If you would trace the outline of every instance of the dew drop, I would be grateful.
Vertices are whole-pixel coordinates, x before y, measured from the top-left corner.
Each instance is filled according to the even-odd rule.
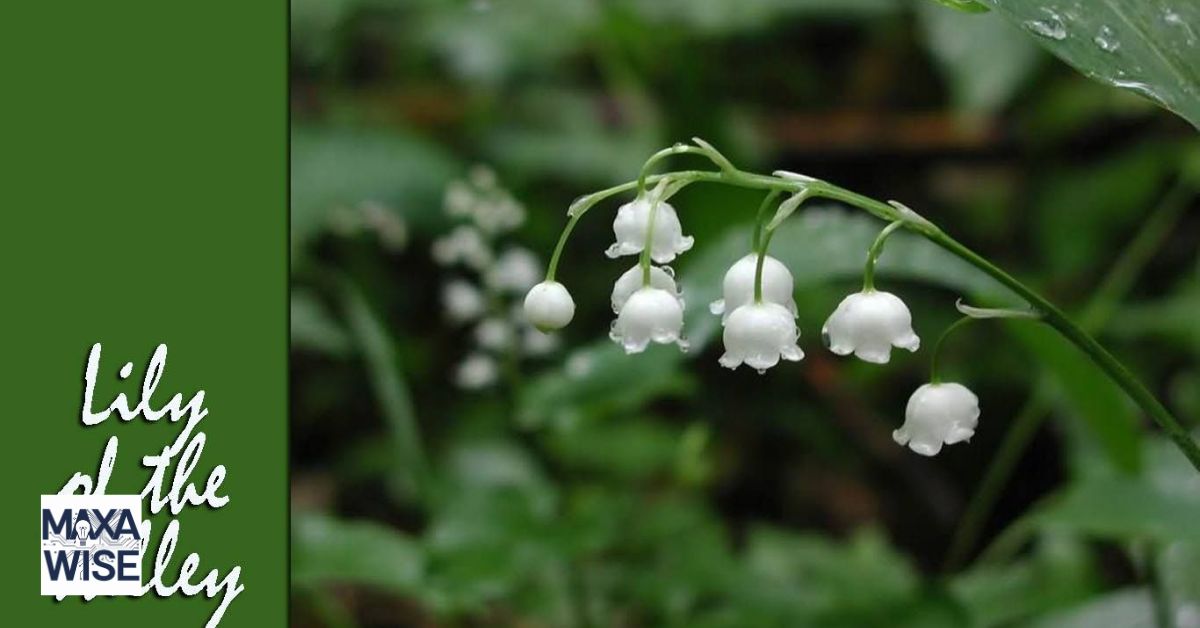
[[[1111,81],[1111,84],[1117,87],[1133,91],[1156,102],[1162,103],[1164,101],[1157,92],[1148,84],[1143,82],[1132,80],[1124,80],[1119,79]]]
[[[567,210],[568,216],[575,216],[588,201],[589,195],[582,195],[575,198],[570,204]]]
[[[1120,46],[1120,42],[1116,39],[1113,31],[1109,26],[1105,25],[1100,30],[1093,40],[1100,49],[1106,52],[1115,52]]]
[[[764,375],[767,371],[767,369],[761,368],[757,369],[756,370],[759,375]]]
[[[1066,28],[1060,16],[1052,10],[1043,8],[1042,11],[1046,14],[1046,18],[1038,20],[1028,20],[1024,24],[1029,30],[1036,34],[1056,41],[1060,41],[1066,38],[1067,34]]]
[[[680,337],[676,344],[681,352],[686,353],[689,351],[691,346],[689,341],[685,337]]]

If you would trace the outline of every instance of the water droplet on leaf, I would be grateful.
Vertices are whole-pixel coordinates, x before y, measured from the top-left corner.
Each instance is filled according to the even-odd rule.
[[[1029,30],[1038,35],[1044,37],[1057,41],[1065,39],[1067,35],[1067,31],[1062,19],[1057,13],[1049,9],[1041,9],[1046,15],[1045,19],[1027,20],[1024,24]]]
[[[1102,26],[1099,32],[1093,39],[1097,46],[1102,50],[1106,52],[1114,52],[1120,47],[1120,43],[1115,37],[1113,30],[1107,26]]]

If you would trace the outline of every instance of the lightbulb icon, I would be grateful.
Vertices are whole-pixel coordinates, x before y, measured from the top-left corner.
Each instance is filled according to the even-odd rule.
[[[80,516],[74,527],[76,534],[76,538],[80,546],[86,546],[90,532],[92,527],[90,522],[85,516]]]

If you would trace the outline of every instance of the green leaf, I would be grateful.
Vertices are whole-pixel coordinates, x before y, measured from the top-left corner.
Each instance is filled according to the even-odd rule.
[[[1177,617],[1190,616],[1195,617],[1200,610],[1200,543],[1176,542],[1163,547],[1158,557],[1157,566],[1160,581],[1166,597],[1165,602]]]
[[[293,349],[303,349],[335,356],[343,356],[351,352],[351,342],[345,330],[335,321],[313,293],[302,288],[293,289],[290,299],[290,341]]]
[[[345,288],[344,305],[347,324],[361,354],[364,358],[374,392],[394,446],[394,462],[399,473],[399,490],[404,493],[414,493],[422,490],[426,476],[426,463],[411,397],[398,365],[394,350],[394,341],[372,310],[365,297],[357,287],[347,283]]]
[[[1065,410],[1071,419],[1077,418],[1085,423],[1100,443],[1115,468],[1128,472],[1136,471],[1140,464],[1140,446],[1142,435],[1131,404],[1120,389],[1078,350],[1050,328],[1032,325],[1026,322],[1015,322],[1007,327],[1010,331],[1045,371],[1058,397],[1060,407]]]
[[[926,2],[918,5],[918,18],[925,34],[925,42],[950,86],[954,102],[959,108],[985,112],[995,111],[1008,104],[1022,86],[1028,83],[1044,54],[1021,31],[996,15],[975,15],[947,10]]]
[[[933,1],[946,7],[967,13],[982,13],[990,11],[989,7],[975,0],[933,0]]]
[[[292,519],[291,569],[293,584],[300,587],[334,583],[346,583],[370,586],[397,593],[406,594],[415,591],[424,576],[426,561],[423,551],[418,543],[397,530],[369,521],[350,522],[315,513],[294,513]]]
[[[328,227],[331,213],[339,208],[354,207],[366,202],[378,203],[397,213],[407,222],[427,227],[440,218],[441,199],[444,188],[456,171],[455,163],[442,149],[408,134],[391,129],[298,126],[291,131],[291,252],[294,260],[314,238]]]
[[[1047,615],[1030,624],[1033,628],[1093,628],[1100,626],[1107,628],[1149,628],[1156,625],[1150,591],[1141,587],[1124,589],[1092,599],[1071,609]]]
[[[1170,295],[1156,301],[1133,304],[1119,311],[1111,326],[1113,334],[1130,339],[1143,339],[1147,337],[1155,337],[1187,347],[1196,355],[1200,355],[1200,325],[1196,325],[1196,316],[1200,308],[1200,276],[1188,278]]]
[[[852,615],[863,620],[866,625],[880,625],[867,619],[873,616],[878,621],[886,619],[878,614],[915,596],[919,588],[919,580],[915,571],[902,556],[895,552],[877,529],[860,529],[847,543],[838,543],[826,537],[809,534],[798,534],[766,527],[758,527],[750,531],[747,543],[746,558],[750,572],[755,576],[754,586],[772,585],[788,587],[797,604],[818,615]]]
[[[967,610],[975,625],[984,626],[1011,625],[1019,620],[1081,602],[1094,593],[1101,585],[1096,564],[1086,543],[1074,536],[1062,534],[1043,534],[1038,539],[1031,555],[1009,564],[979,567],[955,577],[949,584],[952,594]]]
[[[1044,178],[1035,199],[1036,241],[1052,273],[1057,277],[1076,277],[1081,273],[1105,267],[1111,252],[1124,244],[1130,233],[1153,206],[1161,192],[1163,181],[1176,166],[1172,147],[1150,142],[1122,152],[1096,163],[1081,167],[1051,171]]]
[[[1139,94],[1174,112],[1200,128],[1200,63],[1200,4],[1190,0],[1093,0],[1084,3],[1070,0],[980,0],[993,8],[996,14],[1025,29],[1045,48],[1091,78]]]
[[[1144,456],[1148,464],[1141,477],[1092,477],[1071,486],[1055,501],[1033,515],[1035,521],[1043,527],[1062,528],[1100,538],[1125,541],[1139,539],[1169,544],[1178,541],[1194,543],[1200,540],[1200,478],[1190,466],[1185,457],[1164,438],[1156,438],[1146,444]]]

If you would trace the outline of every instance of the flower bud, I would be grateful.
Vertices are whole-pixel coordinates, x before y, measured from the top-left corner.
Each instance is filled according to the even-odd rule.
[[[906,445],[916,453],[927,456],[936,455],[943,446],[968,440],[974,433],[980,413],[977,396],[965,387],[957,383],[928,383],[918,388],[909,399],[905,412],[906,418],[903,426],[893,432],[893,439],[902,446]]]
[[[634,292],[625,302],[612,326],[610,337],[624,348],[627,353],[639,353],[645,350],[651,341],[662,344],[677,343],[681,349],[687,349],[687,343],[681,336],[683,321],[683,304],[678,295],[663,289],[651,287],[642,287]]]
[[[610,258],[641,253],[645,245],[651,210],[651,202],[644,198],[638,198],[620,207],[613,224],[616,242],[607,249],[606,254]],[[695,240],[689,236],[683,236],[680,222],[674,208],[666,202],[660,202],[655,212],[655,218],[651,256],[654,261],[661,264],[669,263],[678,255],[692,248]]]
[[[640,265],[636,265],[624,273],[615,282],[611,296],[611,302],[614,313],[619,313],[625,303],[632,294],[643,287],[643,276]],[[673,276],[673,270],[669,267],[662,267],[652,266],[650,270],[650,286],[664,290],[672,294],[679,294]]]
[[[795,361],[802,359],[804,354],[797,344],[799,334],[792,312],[777,303],[761,302],[744,305],[734,310],[726,321],[723,336],[725,352],[720,359],[721,366],[733,369],[743,363],[762,372],[778,363],[780,359]]]
[[[913,331],[910,311],[901,299],[888,292],[870,290],[849,295],[839,305],[826,321],[822,331],[823,338],[831,351],[839,355],[853,354],[864,361],[880,364],[889,363],[890,351],[893,346],[915,352],[919,349],[920,339]]]
[[[724,277],[723,284],[723,298],[712,302],[709,308],[713,314],[722,315],[722,322],[726,321],[731,313],[739,307],[751,303],[754,297],[754,285],[757,268],[757,254],[750,253],[740,259],[728,269]],[[762,301],[783,305],[795,317],[796,307],[793,297],[793,277],[784,264],[770,256],[765,256],[762,274]]]
[[[545,332],[561,329],[567,325],[573,317],[575,305],[571,296],[565,287],[560,283],[553,281],[543,281],[529,290],[524,301],[525,314],[529,322],[538,329]]]

